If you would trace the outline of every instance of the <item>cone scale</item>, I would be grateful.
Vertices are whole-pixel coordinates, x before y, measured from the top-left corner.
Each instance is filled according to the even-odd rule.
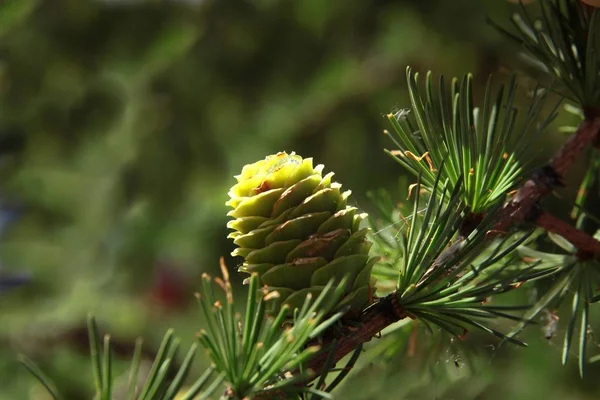
[[[233,208],[227,215],[234,218],[226,225],[233,230],[229,235],[237,246],[231,255],[244,257],[239,270],[248,273],[256,273],[269,291],[277,291],[283,303],[295,308],[302,305],[308,293],[318,296],[328,282],[332,279],[339,283],[346,276],[344,294],[336,308],[349,306],[351,310],[359,311],[369,304],[371,296],[371,270],[376,260],[368,255],[372,244],[367,237],[368,228],[361,228],[361,221],[368,215],[346,204],[351,191],[342,191],[340,183],[332,182],[333,173],[323,174],[323,165],[314,166],[311,158],[304,159],[294,153],[280,152],[243,168],[241,174],[235,177],[238,183],[229,190],[230,200],[225,204]]]

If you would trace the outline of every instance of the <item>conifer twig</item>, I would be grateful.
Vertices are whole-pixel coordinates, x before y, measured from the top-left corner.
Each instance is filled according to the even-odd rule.
[[[409,316],[398,306],[395,295],[391,295],[382,298],[371,306],[361,315],[358,325],[353,324],[337,342],[334,358],[336,362],[340,360],[345,356],[350,353],[359,345],[369,341],[386,327]],[[330,349],[328,345],[332,341],[326,339],[326,343],[322,344],[322,351],[313,357],[309,362],[308,368],[312,369],[318,373],[327,356]]]
[[[507,231],[511,227],[531,219],[531,215],[540,200],[555,187],[563,184],[567,170],[583,152],[586,148],[595,144],[600,130],[600,110],[593,112],[588,110],[589,117],[582,122],[576,131],[559,150],[551,160],[549,164],[531,177],[517,192],[500,213],[495,230],[499,232]]]
[[[568,241],[579,250],[580,254],[596,255],[600,254],[600,242],[585,232],[578,229],[564,221],[547,212],[542,212],[535,221],[537,225],[549,232],[555,233],[561,236]]]
[[[495,227],[495,232],[500,233],[505,232],[514,226],[532,219],[531,215],[538,210],[537,206],[540,200],[556,186],[562,184],[566,172],[587,147],[593,146],[598,138],[600,130],[600,113],[597,109],[593,114],[589,110],[586,114],[587,118],[581,123],[577,130],[558,151],[547,166],[533,176],[518,190],[516,194],[499,213],[498,222]],[[336,348],[334,355],[335,363],[355,349],[359,345],[369,341],[386,327],[408,316],[400,310],[395,301],[397,293],[392,293],[371,306],[360,316],[357,324],[337,338]],[[600,254],[599,243],[588,235],[549,215],[536,213],[533,219],[542,219],[538,223],[550,225],[554,232],[563,235],[576,246],[580,245],[582,250],[593,250],[593,254]],[[332,338],[326,338],[322,346],[322,350],[309,361],[307,367],[315,371],[320,370],[333,342]],[[267,395],[258,397],[264,399],[271,398]]]

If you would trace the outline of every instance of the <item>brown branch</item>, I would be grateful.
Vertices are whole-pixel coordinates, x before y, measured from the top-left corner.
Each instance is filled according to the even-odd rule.
[[[363,312],[357,325],[354,325],[338,339],[334,355],[335,362],[340,360],[355,349],[361,344],[369,341],[386,327],[409,316],[397,304],[397,298],[394,293],[381,299]],[[319,374],[331,351],[332,339],[322,345],[322,350],[314,357],[309,362],[308,367]]]
[[[368,342],[385,328],[394,323],[408,317],[398,304],[396,294],[392,294],[380,299],[362,313],[357,324],[352,324],[352,327],[345,328],[347,331],[334,337],[324,338],[321,347],[321,351],[310,359],[306,368],[316,372],[316,376],[322,372],[333,346],[335,345],[334,364],[353,351],[361,344]],[[288,398],[286,393],[278,391],[276,392],[264,392],[257,395],[252,399],[256,400],[275,400]]]
[[[600,116],[597,112],[594,118],[583,121],[576,132],[572,135],[551,160],[547,167],[527,181],[523,186],[501,211],[495,228],[496,232],[503,232],[515,225],[525,222],[536,209],[538,203],[542,197],[551,192],[554,186],[563,182],[564,176],[569,168],[581,155],[585,149],[593,145],[600,132]],[[337,362],[360,344],[366,342],[388,325],[399,320],[401,317],[391,318],[391,314],[385,312],[385,307],[377,307],[379,303],[362,315],[360,327],[348,336],[340,339],[335,354],[335,358]],[[538,224],[548,224],[549,230],[560,234],[580,249],[590,251],[595,254],[600,254],[600,243],[592,238],[561,221],[551,217],[546,214],[541,214],[538,219]],[[309,366],[316,371],[326,358],[328,350],[324,349],[322,353],[313,358]],[[381,304],[391,303],[390,296],[395,300],[395,293],[382,300]]]
[[[542,212],[535,221],[538,226],[545,229],[546,231],[558,234],[567,240],[581,252],[588,254],[600,254],[600,242],[595,239],[586,233],[576,228],[564,221],[546,212]]]
[[[556,186],[563,184],[565,175],[570,166],[580,157],[585,149],[594,145],[600,130],[600,116],[597,112],[594,118],[585,120],[581,123],[576,132],[572,135],[551,160],[549,164],[539,172],[535,174],[520,188],[511,201],[508,202],[500,213],[495,230],[499,232],[505,232],[511,227],[525,222],[535,210],[537,203]]]
[[[600,135],[600,110],[585,109],[586,118],[545,167],[531,177],[506,204],[499,213],[493,234],[487,237],[492,237],[506,232],[512,227],[527,222],[535,222],[552,232],[559,233],[582,251],[591,250],[591,254],[600,254],[600,244],[586,234],[547,214],[539,214],[538,204],[543,197],[552,191],[555,186],[563,185],[565,175],[569,168],[582,154],[585,149],[595,145]],[[334,356],[334,364],[353,351],[359,345],[369,341],[386,327],[408,316],[397,303],[396,291],[376,303],[363,312],[359,319],[358,324],[353,326],[351,330],[323,340],[322,350],[308,362],[307,367],[318,373],[322,370],[332,346],[336,346]],[[278,397],[274,394],[263,393],[255,399],[271,399]]]

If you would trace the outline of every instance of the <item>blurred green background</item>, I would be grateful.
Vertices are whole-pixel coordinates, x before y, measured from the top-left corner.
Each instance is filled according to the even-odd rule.
[[[505,23],[514,5],[502,0],[349,1],[345,0],[187,0],[172,1],[96,0],[4,0],[0,10],[0,201],[19,208],[19,219],[7,229],[0,244],[0,273],[29,273],[29,284],[0,294],[0,399],[45,399],[39,385],[16,361],[16,353],[25,353],[38,362],[72,400],[93,397],[85,330],[86,313],[93,312],[120,345],[119,360],[128,361],[135,336],[143,335],[150,352],[170,326],[189,345],[203,324],[193,298],[203,272],[216,274],[221,255],[232,270],[237,262],[228,256],[233,247],[226,237],[227,192],[242,166],[279,151],[294,151],[325,165],[354,195],[354,202],[368,210],[366,191],[385,187],[401,202],[407,194],[394,191],[404,172],[381,151],[393,145],[384,134],[386,113],[409,106],[404,79],[406,66],[451,76],[474,72],[478,99],[489,73],[500,83],[518,63],[515,47],[504,41],[486,22],[486,16]],[[341,388],[338,398],[487,399],[597,399],[600,395],[597,366],[581,381],[574,365],[560,366],[560,337],[547,342],[538,326],[527,331],[530,348],[494,347],[495,340],[475,334],[462,344],[469,356],[460,356],[453,343],[434,344],[419,332],[417,351],[410,357],[400,353],[386,368],[375,352],[351,382]],[[574,122],[568,114],[560,117],[527,160],[540,163],[564,140],[557,126]],[[521,95],[524,101],[534,84],[521,77]],[[408,342],[408,326],[389,340]],[[575,187],[561,192],[564,201],[572,198]],[[197,360],[198,372],[210,362],[206,359]],[[520,296],[536,296],[533,288]],[[233,275],[239,285],[244,277]]]

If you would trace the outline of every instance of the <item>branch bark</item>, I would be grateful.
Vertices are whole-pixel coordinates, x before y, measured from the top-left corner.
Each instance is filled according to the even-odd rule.
[[[567,240],[582,253],[592,255],[596,255],[600,254],[600,242],[595,239],[586,233],[576,228],[564,221],[548,213],[542,212],[536,220],[536,224],[547,231],[558,234]]]
[[[321,373],[329,356],[332,346],[335,346],[334,360],[334,364],[353,351],[361,344],[368,342],[386,327],[409,316],[397,304],[397,297],[393,294],[389,295],[380,299],[363,312],[357,325],[353,323],[351,328],[347,328],[347,331],[337,337],[324,338],[321,349],[314,357],[310,359],[306,368],[314,371],[317,377],[320,372]],[[286,393],[280,392],[264,392],[254,397],[254,400],[277,400],[287,398]]]
[[[548,165],[535,174],[520,188],[512,199],[505,206],[499,216],[495,230],[501,232],[507,231],[510,227],[524,222],[530,218],[540,200],[558,185],[564,185],[564,178],[569,168],[582,154],[585,149],[594,145],[597,139],[600,128],[600,114],[593,118],[584,120],[580,125],[577,130],[557,152]]]
[[[335,362],[339,361],[346,355],[350,353],[361,344],[369,341],[386,327],[409,316],[397,304],[397,297],[393,294],[381,299],[365,310],[361,316],[358,325],[354,325],[342,337],[338,338],[334,355]],[[321,351],[309,361],[308,367],[314,371],[319,373],[327,359],[333,345],[332,339],[322,345]]]

